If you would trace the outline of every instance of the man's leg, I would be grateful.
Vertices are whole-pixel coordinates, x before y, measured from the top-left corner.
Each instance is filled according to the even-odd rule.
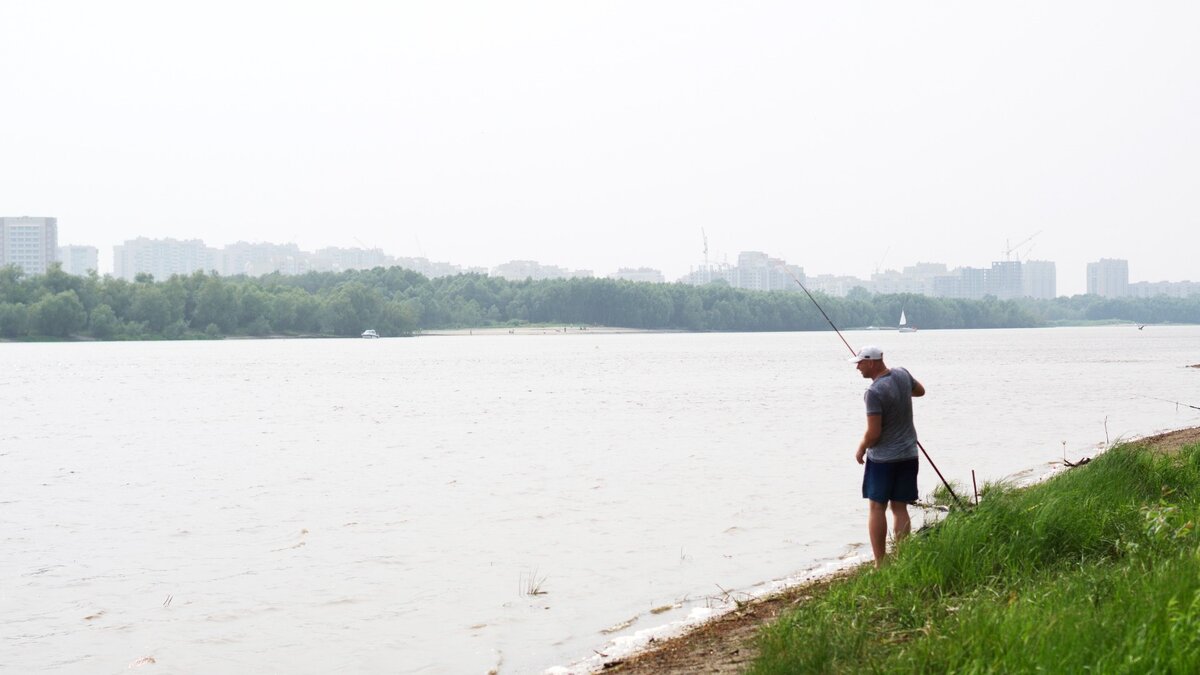
[[[893,518],[893,532],[894,540],[897,544],[910,533],[911,527],[911,523],[908,511],[908,504],[903,502],[898,502],[893,500],[889,503]]]
[[[919,470],[919,463],[917,457],[905,462],[896,464],[895,489],[890,496],[890,507],[893,517],[893,532],[894,540],[897,544],[910,534],[911,523],[908,511],[908,504],[917,500],[918,496],[917,478]]]
[[[886,545],[887,525],[886,518],[887,504],[868,499],[867,501],[869,506],[868,525],[869,536],[875,560],[876,567],[881,566],[886,554]]]

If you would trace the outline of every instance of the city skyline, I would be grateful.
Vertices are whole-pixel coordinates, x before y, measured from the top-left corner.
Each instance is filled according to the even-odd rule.
[[[1199,44],[1191,35],[1200,7],[1183,4],[1148,12],[1125,4],[953,6],[930,2],[870,6],[696,2],[361,3],[352,6],[212,3],[202,12],[137,0],[119,3],[5,3],[0,22],[16,28],[0,44],[0,84],[6,92],[6,123],[23,132],[5,138],[0,166],[0,213],[53,213],[63,224],[62,244],[95,244],[107,269],[112,245],[136,237],[294,242],[302,248],[361,247],[475,267],[528,258],[574,269],[611,270],[652,265],[674,280],[701,263],[705,231],[710,260],[733,260],[740,251],[767,251],[819,273],[856,275],[932,260],[985,268],[1010,246],[1036,233],[1030,257],[1057,261],[1060,294],[1084,293],[1087,262],[1116,257],[1129,259],[1133,279],[1181,281],[1193,274],[1184,251],[1200,243],[1200,206],[1190,195],[1200,176],[1200,134],[1192,121],[1200,115]]]
[[[1023,297],[1046,298],[1059,296],[1056,261],[1020,259],[1020,250],[1032,237],[1004,250],[1010,260],[992,262],[989,269],[925,261],[898,269],[878,269],[867,277],[824,272],[806,275],[803,267],[760,251],[739,251],[736,265],[707,259],[678,279],[669,279],[657,267],[623,267],[608,272],[585,269],[572,269],[528,259],[515,259],[485,267],[467,267],[448,261],[432,261],[423,256],[395,256],[381,249],[323,247],[314,251],[303,251],[294,243],[252,242],[240,241],[218,248],[196,238],[182,240],[141,237],[113,246],[113,269],[101,269],[97,248],[89,245],[57,245],[57,217],[5,217],[0,222],[17,223],[27,229],[33,222],[49,223],[50,238],[45,242],[48,251],[53,248],[65,271],[77,275],[88,269],[130,280],[140,273],[151,273],[156,279],[200,270],[256,276],[273,272],[297,274],[309,271],[336,271],[398,265],[432,277],[475,272],[514,280],[583,277],[602,277],[661,283],[679,282],[697,285],[720,279],[740,288],[756,290],[793,290],[789,275],[806,280],[808,287],[841,296],[856,286],[878,293],[913,293],[942,297],[978,298],[988,294],[1002,298]],[[1200,283],[1187,280],[1130,280],[1127,260],[1103,258],[1086,264],[1086,291],[1107,297],[1169,295],[1181,297],[1196,291]]]
[[[1064,273],[1060,262],[1041,254],[1036,245],[1039,233],[1034,233],[1019,247],[1013,246],[1017,241],[1010,240],[997,251],[998,256],[988,259],[983,251],[972,257],[970,262],[927,259],[895,262],[888,249],[863,273],[861,265],[852,270],[814,267],[798,261],[811,275],[851,276],[868,281],[873,274],[899,271],[905,267],[933,263],[947,264],[950,268],[984,268],[1003,260],[1004,249],[1009,248],[1009,259],[1024,262],[1049,260],[1059,266],[1057,295],[1066,296],[1087,293],[1088,266],[1101,259],[1118,258],[1127,260],[1131,263],[1130,282],[1173,283],[1194,280],[1186,274],[1179,278],[1160,277],[1137,273],[1150,267],[1117,251],[1080,262],[1076,274]],[[696,238],[701,244],[697,256],[686,265],[664,265],[652,260],[641,259],[607,268],[600,266],[572,267],[555,259],[541,259],[531,255],[521,255],[505,260],[487,261],[485,256],[480,264],[470,264],[447,258],[438,261],[468,270],[492,269],[511,262],[531,260],[542,264],[574,270],[591,270],[598,276],[606,276],[620,269],[652,268],[660,271],[668,282],[680,280],[700,269],[705,263],[703,252],[705,238],[701,235]],[[354,236],[350,245],[325,244],[305,247],[297,241],[278,242],[245,237],[221,244],[214,244],[205,237],[193,235],[154,237],[144,233],[129,238],[176,239],[182,241],[200,239],[207,245],[216,247],[243,244],[286,246],[293,245],[312,251],[328,248],[379,250],[395,258],[424,258],[431,261],[438,259],[420,252],[400,252],[368,244]],[[64,238],[60,228],[59,246],[95,246],[99,251],[100,274],[114,273],[116,267],[112,250],[121,244],[106,246],[77,238]],[[735,264],[739,255],[752,249],[741,248],[731,251],[709,252],[709,264]],[[668,270],[682,268],[682,272],[676,275]],[[572,259],[587,259],[574,256],[565,256]],[[1025,251],[1037,253],[1025,256]],[[637,256],[627,256],[632,260]],[[818,259],[825,257],[817,254]]]
[[[425,256],[403,256],[377,247],[371,248],[359,246],[343,247],[320,247],[312,251],[304,251],[294,242],[284,243],[240,240],[224,245],[223,249],[242,247],[262,247],[291,248],[308,256],[320,256],[322,251],[359,251],[365,254],[379,254],[382,264],[398,264],[428,275],[435,269],[434,276],[470,272],[512,277],[508,270],[527,264],[555,271],[550,278],[564,278],[572,276],[588,276],[621,278],[623,273],[638,270],[658,272],[664,282],[683,282],[692,283],[697,274],[702,274],[706,264],[714,268],[725,266],[738,267],[738,259],[750,254],[765,256],[769,254],[758,251],[739,251],[734,263],[712,259],[692,265],[686,273],[676,278],[664,273],[662,268],[651,263],[637,266],[624,266],[609,270],[589,268],[570,269],[549,261],[535,260],[529,257],[512,259],[487,265],[467,266],[452,260],[433,260]],[[942,274],[964,271],[982,273],[989,268],[941,261],[920,261],[907,266],[877,268],[869,274],[860,276],[845,272],[815,271],[800,263],[789,264],[788,267],[798,268],[811,279],[824,279],[827,286],[826,290],[840,294],[830,289],[842,287],[847,279],[867,282],[868,287],[875,285],[875,278],[886,289],[878,292],[909,292],[902,283],[899,290],[886,278],[922,268],[941,267]],[[1021,261],[1020,247],[1009,247],[1011,262],[1038,265],[1050,264],[1049,278],[1050,287],[1055,289],[1055,296],[1067,296],[1087,293],[1094,266],[1110,259],[1102,258],[1098,261],[1087,261],[1080,285],[1085,289],[1075,293],[1062,292],[1063,275],[1054,269],[1058,261],[1029,258]],[[1128,275],[1128,260],[1119,259],[1124,264],[1125,284],[1169,285],[1193,281],[1189,279],[1142,279]],[[199,241],[218,255],[217,247],[198,237],[176,238],[160,238],[180,243]],[[203,268],[227,274],[236,273],[226,268],[223,263],[215,260],[206,262]],[[1023,294],[1030,297],[1048,297],[1043,289],[1035,291],[1029,288],[1026,278],[1026,287],[1012,296]],[[132,273],[122,275],[116,264],[98,272],[132,278]],[[330,271],[344,268],[336,264],[327,264],[310,268],[317,271]],[[648,280],[642,275],[624,275],[633,280]],[[58,250],[73,248],[92,245],[61,245]],[[1002,266],[1005,261],[992,260],[988,267]],[[143,236],[123,242],[127,244],[144,239],[157,240]],[[932,273],[926,270],[917,274],[932,277]],[[250,269],[250,273],[255,275],[267,272]],[[296,269],[281,269],[286,273],[297,273]],[[119,250],[123,245],[118,243],[111,250]],[[937,293],[953,297],[956,293]],[[772,258],[779,264],[787,261]],[[780,277],[787,276],[780,270]],[[347,264],[346,269],[356,266]],[[1067,282],[1068,287],[1075,285]]]
[[[747,290],[798,291],[793,280],[802,280],[808,288],[843,297],[855,287],[882,294],[912,293],[936,297],[975,299],[990,295],[1002,299],[1022,297],[1047,298],[1059,297],[1056,262],[1020,258],[1019,252],[1028,239],[1006,249],[1006,261],[993,261],[989,267],[949,266],[941,262],[924,262],[896,269],[877,270],[868,278],[826,273],[806,275],[804,267],[761,251],[740,251],[735,265],[707,260],[680,279],[667,279],[657,267],[624,267],[598,275],[594,269],[575,270],[527,259],[515,259],[489,267],[465,267],[446,261],[432,261],[424,257],[396,257],[380,249],[324,247],[315,251],[303,251],[295,244],[237,242],[220,248],[208,246],[202,239],[154,239],[139,237],[114,246],[114,270],[100,272],[130,280],[143,273],[158,279],[202,270],[228,275],[296,274],[400,266],[432,278],[474,272],[511,280],[603,277],[657,283],[676,282],[698,285],[719,281]],[[1110,297],[1152,297],[1156,295],[1183,297],[1200,292],[1200,281],[1130,280],[1127,260],[1103,258],[1087,264],[1087,293]],[[14,223],[27,249],[55,250],[65,272],[76,274],[99,267],[96,247],[75,245],[57,246],[57,218],[21,216],[0,218],[5,224],[2,241],[7,243]],[[45,241],[38,243],[29,237],[33,226],[44,229]],[[7,264],[5,249],[0,246],[0,264]]]
[[[762,251],[739,251],[736,264],[707,260],[677,279],[668,279],[658,267],[624,267],[605,273],[590,269],[570,269],[529,259],[515,259],[487,267],[471,267],[420,257],[393,256],[381,249],[326,247],[313,251],[301,251],[299,245],[241,241],[218,248],[198,239],[154,239],[139,237],[113,247],[113,270],[100,269],[97,247],[88,245],[58,245],[58,218],[46,216],[0,216],[0,264],[10,264],[41,249],[32,261],[38,270],[54,258],[68,274],[83,274],[87,268],[132,281],[138,274],[150,274],[158,279],[200,270],[226,275],[301,274],[310,271],[336,271],[382,267],[404,267],[429,277],[469,274],[494,275],[510,281],[602,277],[635,281],[688,283],[693,286],[720,280],[734,287],[762,291],[798,291],[789,278],[803,280],[806,287],[841,296],[857,287],[873,293],[913,293],[945,298],[1055,298],[1068,293],[1058,293],[1056,261],[1021,260],[1020,252],[1034,237],[1006,247],[1006,261],[992,261],[989,269],[926,261],[896,269],[877,269],[868,277],[823,273],[806,275],[803,267]],[[1100,258],[1086,266],[1086,293],[1113,298],[1132,296],[1146,299],[1160,294],[1181,297],[1200,292],[1200,282],[1130,279],[1127,258]],[[22,252],[11,255],[14,242]]]

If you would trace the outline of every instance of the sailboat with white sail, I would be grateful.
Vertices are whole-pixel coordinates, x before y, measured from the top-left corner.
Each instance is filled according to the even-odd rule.
[[[911,326],[909,327],[904,310],[902,309],[897,330],[902,333],[910,333],[918,331],[915,327]]]

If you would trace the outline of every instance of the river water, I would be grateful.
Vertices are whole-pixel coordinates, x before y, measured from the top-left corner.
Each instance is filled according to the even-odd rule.
[[[741,334],[594,334],[578,331],[548,335],[498,335],[379,340],[282,340],[126,343],[0,344],[0,665],[13,672],[215,672],[526,673],[581,660],[619,636],[675,620],[723,595],[794,575],[863,549],[866,519],[853,452],[863,429],[862,381],[833,333]],[[980,483],[1044,470],[1065,454],[1075,460],[1116,439],[1200,424],[1196,411],[1170,402],[1198,403],[1200,327],[1118,327],[1014,330],[846,333],[852,344],[875,343],[924,383],[929,394],[915,403],[922,442],[945,475],[968,486],[973,468]],[[924,463],[920,489],[928,494],[939,481]]]

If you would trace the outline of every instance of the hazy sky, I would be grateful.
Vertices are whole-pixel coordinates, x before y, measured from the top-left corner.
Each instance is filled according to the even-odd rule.
[[[807,273],[857,274],[924,261],[985,267],[1013,244],[1039,231],[1027,256],[1057,261],[1060,294],[1084,292],[1085,263],[1104,257],[1128,258],[1131,280],[1200,280],[1193,261],[1200,233],[1200,4],[1192,2],[602,2],[381,2],[73,2],[0,0],[0,214],[57,216],[60,242],[96,245],[108,270],[112,245],[136,236],[198,238],[215,247],[239,240],[296,243],[308,251],[323,246],[377,246],[392,254],[489,267],[516,257],[606,274],[621,266],[657,266],[672,280],[703,260],[702,227],[713,259],[758,249],[803,266]]]

